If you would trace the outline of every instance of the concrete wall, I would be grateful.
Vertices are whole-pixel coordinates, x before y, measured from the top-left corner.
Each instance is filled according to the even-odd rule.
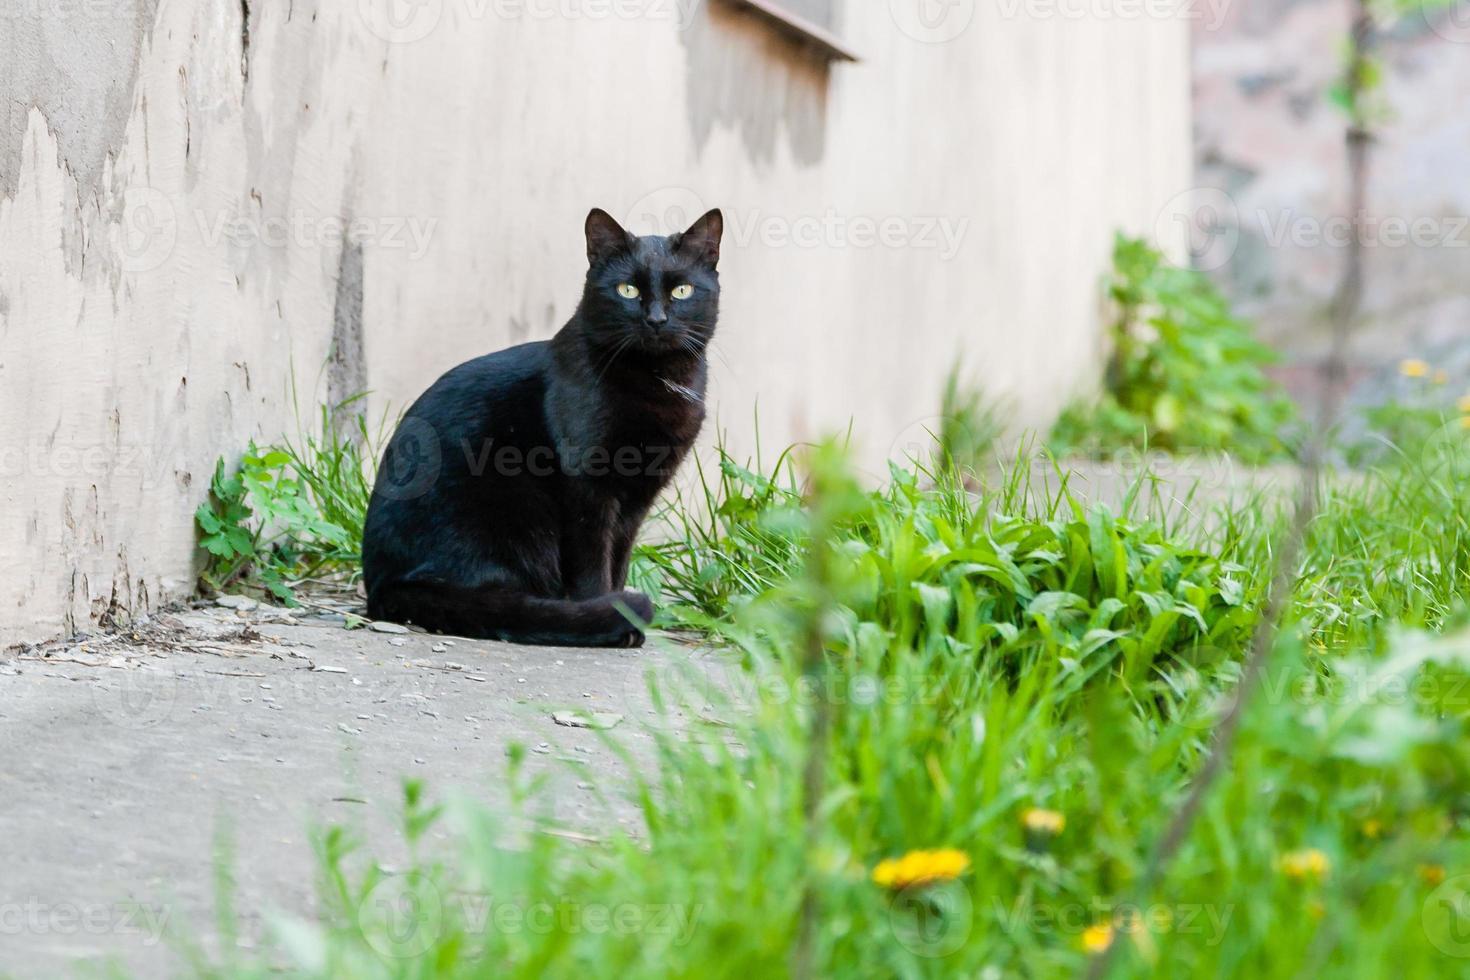
[[[757,401],[766,445],[852,426],[870,462],[933,422],[940,380],[962,348],[977,379],[1036,425],[1097,373],[1099,289],[1114,227],[1151,233],[1164,200],[1189,182],[1187,24],[1178,18],[1073,17],[1046,3],[838,3],[834,26],[864,60],[827,67],[749,14],[690,0],[292,0],[0,0],[0,472],[0,645],[52,635],[109,616],[121,619],[189,591],[197,571],[191,513],[204,496],[215,457],[293,429],[292,382],[304,406],[370,387],[378,404],[402,406],[450,365],[488,350],[553,333],[573,308],[583,269],[582,216],[595,203],[647,232],[720,204],[726,211],[725,300],[714,393],[720,421],[747,447]]]
[[[1347,201],[1343,113],[1329,102],[1328,93],[1339,79],[1352,5],[1337,0],[1266,0],[1229,6],[1218,22],[1195,21],[1195,101],[1199,202],[1210,209],[1212,231],[1195,237],[1202,257],[1234,299],[1260,322],[1265,336],[1295,356],[1316,356],[1325,346],[1325,309],[1342,273]],[[1365,233],[1365,316],[1353,345],[1361,398],[1380,400],[1400,358],[1422,357],[1452,374],[1443,396],[1452,401],[1470,387],[1470,178],[1470,2],[1459,0],[1427,13],[1417,9],[1384,26],[1379,47],[1384,83],[1374,100],[1377,134],[1370,167],[1368,224]]]

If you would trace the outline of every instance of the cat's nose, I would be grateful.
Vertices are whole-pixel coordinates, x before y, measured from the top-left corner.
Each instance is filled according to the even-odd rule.
[[[668,321],[667,313],[660,307],[656,307],[649,310],[645,313],[644,320],[645,324],[656,329],[662,328]]]

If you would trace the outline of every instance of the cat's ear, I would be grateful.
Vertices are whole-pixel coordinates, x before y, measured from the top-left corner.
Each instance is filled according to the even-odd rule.
[[[713,209],[698,219],[688,230],[677,236],[675,248],[679,254],[703,262],[711,268],[717,267],[720,256],[720,249],[723,232],[723,217],[720,209]]]
[[[610,214],[600,208],[593,208],[588,215],[585,224],[588,260],[591,265],[595,266],[619,254],[629,252],[633,239]]]

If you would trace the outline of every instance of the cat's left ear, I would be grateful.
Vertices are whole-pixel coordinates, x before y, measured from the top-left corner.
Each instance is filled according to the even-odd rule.
[[[720,256],[720,249],[723,232],[723,217],[720,209],[713,209],[697,220],[688,230],[677,236],[675,249],[679,254],[705,263],[712,269],[717,266]]]
[[[585,227],[588,259],[591,265],[596,266],[619,254],[629,251],[633,239],[612,216],[602,209],[594,208],[587,216]]]

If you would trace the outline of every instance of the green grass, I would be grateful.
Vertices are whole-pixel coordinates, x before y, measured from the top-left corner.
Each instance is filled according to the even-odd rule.
[[[403,818],[411,864],[392,873],[339,827],[320,834],[320,917],[277,924],[266,953],[192,965],[200,975],[360,977],[745,977],[789,975],[806,894],[816,903],[815,977],[1073,976],[1088,967],[1087,927],[1138,921],[1114,970],[1117,976],[1445,976],[1465,973],[1470,905],[1463,904],[1470,864],[1470,639],[1461,610],[1470,587],[1470,454],[1463,439],[1437,441],[1356,478],[1332,480],[1311,529],[1287,629],[1246,718],[1234,757],[1177,857],[1133,918],[1120,908],[1197,768],[1234,685],[1284,519],[1281,503],[1258,497],[1247,505],[1170,521],[1142,478],[1117,512],[1081,505],[1059,480],[1049,489],[1028,484],[1029,460],[976,495],[945,473],[896,469],[887,488],[860,490],[835,452],[798,450],[765,467],[721,457],[698,499],[669,510],[658,544],[639,549],[636,580],[658,591],[672,623],[704,629],[741,658],[735,681],[716,691],[666,680],[656,692],[667,711],[701,719],[687,738],[655,724],[656,764],[629,781],[646,828],[592,845],[510,831],[510,816],[410,783]],[[870,879],[876,862],[920,848],[958,848],[971,863],[960,879],[893,894]],[[508,769],[520,816],[541,820],[541,793],[514,755]],[[1282,861],[1311,848],[1331,867],[1324,877],[1289,875]],[[1058,836],[1026,831],[1022,814],[1038,807],[1066,818]],[[813,809],[804,792],[814,746],[824,765]],[[452,842],[429,846],[426,828],[443,824]]]
[[[202,548],[209,556],[200,583],[211,592],[240,587],[267,592],[285,603],[294,603],[293,584],[323,572],[355,574],[360,564],[363,527],[380,449],[390,421],[386,415],[372,428],[363,415],[348,413],[361,395],[332,408],[322,407],[314,429],[303,429],[297,437],[260,450],[253,441],[233,468],[219,458],[211,483],[209,499],[194,514]]]
[[[1119,236],[1115,242],[1113,272],[1107,287],[1116,309],[1111,332],[1112,356],[1100,398],[1068,407],[1048,437],[1054,452],[1108,456],[1121,449],[1153,448],[1171,452],[1224,453],[1255,464],[1287,457],[1296,410],[1262,372],[1277,356],[1253,337],[1253,326],[1233,313],[1227,300],[1202,272],[1170,265],[1158,250],[1142,240]]]

